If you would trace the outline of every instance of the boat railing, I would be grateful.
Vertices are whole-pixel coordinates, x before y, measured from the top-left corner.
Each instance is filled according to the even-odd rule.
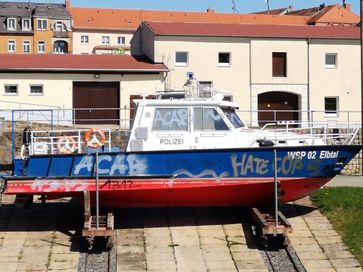
[[[264,138],[267,140],[279,141],[283,140],[287,142],[293,139],[312,143],[318,139],[322,139],[325,144],[341,145],[344,144],[349,145],[354,143],[354,139],[357,139],[360,128],[360,124],[355,124],[343,122],[336,122],[332,123],[328,122],[314,122],[304,123],[304,127],[300,122],[275,122],[266,124],[257,132],[262,135],[271,135]]]
[[[30,142],[28,148],[29,155],[42,155],[53,154],[76,153],[82,153],[95,151],[98,148],[89,148],[85,139],[84,136],[88,129],[67,129],[65,130],[36,130],[29,132],[31,133]],[[111,129],[101,129],[105,137],[104,143],[102,145],[102,151],[106,151],[111,152],[112,150],[111,133]],[[69,145],[65,149],[64,145]],[[24,150],[21,151],[23,157]]]

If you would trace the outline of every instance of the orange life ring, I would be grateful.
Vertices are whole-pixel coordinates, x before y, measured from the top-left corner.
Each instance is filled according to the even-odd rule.
[[[105,138],[105,134],[102,130],[90,128],[86,133],[85,132],[84,139],[88,147],[94,148],[98,148],[104,145],[106,137]]]
[[[68,136],[64,136],[58,140],[57,144],[57,148],[59,152],[59,153],[64,154],[68,154],[73,153],[76,149],[77,146],[75,141],[72,137]]]

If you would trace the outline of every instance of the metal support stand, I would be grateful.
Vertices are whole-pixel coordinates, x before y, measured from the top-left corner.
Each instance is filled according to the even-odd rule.
[[[280,185],[277,176],[277,152],[275,148],[273,151],[274,162],[273,160],[274,180],[274,187],[273,200],[274,204],[273,213],[271,208],[266,207],[266,209],[254,207],[250,207],[250,214],[252,218],[257,229],[261,236],[268,238],[267,235],[271,235],[274,237],[281,234],[284,239],[282,239],[285,245],[288,243],[287,234],[292,233],[293,230],[291,225],[286,218],[279,209],[279,197],[280,199],[279,189]],[[261,210],[266,210],[266,212],[261,212]]]
[[[114,216],[112,212],[107,213],[107,216],[99,216],[99,189],[98,160],[98,152],[96,152],[95,159],[96,192],[96,216],[92,216],[91,209],[91,199],[89,191],[84,191],[84,227],[82,231],[82,237],[90,239],[97,237],[105,237],[107,240],[106,248],[112,248],[113,244],[114,228]]]
[[[278,227],[278,222],[279,204],[279,182],[277,178],[277,153],[276,149],[272,150],[274,151],[274,202],[275,220],[275,227]]]
[[[98,163],[98,151],[96,151],[95,158],[95,166],[96,184],[96,229],[100,228],[99,227],[99,188],[98,184],[99,186]]]
[[[112,248],[113,244],[114,228],[114,216],[112,212],[107,213],[107,216],[98,216],[98,226],[96,220],[97,216],[92,216],[91,209],[90,191],[85,191],[84,194],[84,227],[82,231],[82,237],[89,239],[92,239],[96,237],[105,237],[107,240],[106,248]]]

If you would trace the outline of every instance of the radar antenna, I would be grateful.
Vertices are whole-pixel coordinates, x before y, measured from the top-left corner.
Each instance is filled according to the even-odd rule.
[[[238,13],[238,10],[237,9],[235,0],[232,0],[232,10],[234,14]]]
[[[265,2],[267,6],[267,13],[269,16],[270,12],[270,5],[269,0],[265,0]]]

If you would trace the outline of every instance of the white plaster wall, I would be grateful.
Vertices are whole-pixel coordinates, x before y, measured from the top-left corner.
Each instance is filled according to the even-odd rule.
[[[96,79],[93,74],[46,74],[42,73],[36,74],[18,74],[10,73],[8,74],[0,74],[0,116],[8,118],[12,116],[10,110],[14,109],[18,110],[23,109],[51,109],[58,110],[56,115],[59,115],[59,118],[70,120],[72,116],[72,110],[73,103],[72,99],[73,93],[73,81],[91,81],[120,82],[120,107],[129,109],[129,98],[130,94],[147,93],[154,94],[158,91],[164,91],[164,74],[126,75],[117,74],[113,75],[105,74],[100,74],[100,78]],[[18,85],[18,95],[4,95],[4,85]],[[30,85],[43,85],[43,95],[29,95]]]
[[[316,120],[321,119],[332,121],[347,121],[347,120],[360,122],[361,98],[360,71],[360,48],[358,40],[354,41],[346,40],[342,41],[336,40],[312,40],[310,46],[310,58],[311,62],[310,67],[310,107],[312,111],[315,111],[314,116]],[[327,116],[323,113],[324,109],[324,97],[328,96],[339,97],[339,110],[341,113],[337,116]],[[337,68],[325,68],[325,53],[337,53]],[[349,114],[345,111],[356,111]]]
[[[249,40],[241,38],[196,37],[155,37],[155,62],[163,62],[171,71],[166,80],[166,87],[178,90],[182,89],[187,79],[187,72],[193,72],[194,78],[198,81],[213,81],[213,88],[224,90],[230,92],[233,96],[233,101],[239,103],[242,110],[250,110],[249,65]],[[175,52],[188,52],[188,57],[189,61],[186,67],[175,66]],[[230,66],[226,67],[218,67],[218,52],[230,52]]]
[[[307,72],[307,41],[303,39],[259,39],[255,38],[251,40],[251,84],[307,84],[308,79]],[[272,52],[287,52],[287,77],[272,77]]]
[[[73,54],[92,54],[94,47],[102,45],[102,36],[109,36],[110,38],[110,46],[118,46],[117,39],[120,35],[125,37],[125,45],[128,46],[132,37],[132,33],[119,31],[121,32],[109,32],[105,31],[99,32],[85,31],[74,31],[73,34]],[[84,35],[88,35],[89,37],[89,43],[87,44],[81,44],[81,36]]]

